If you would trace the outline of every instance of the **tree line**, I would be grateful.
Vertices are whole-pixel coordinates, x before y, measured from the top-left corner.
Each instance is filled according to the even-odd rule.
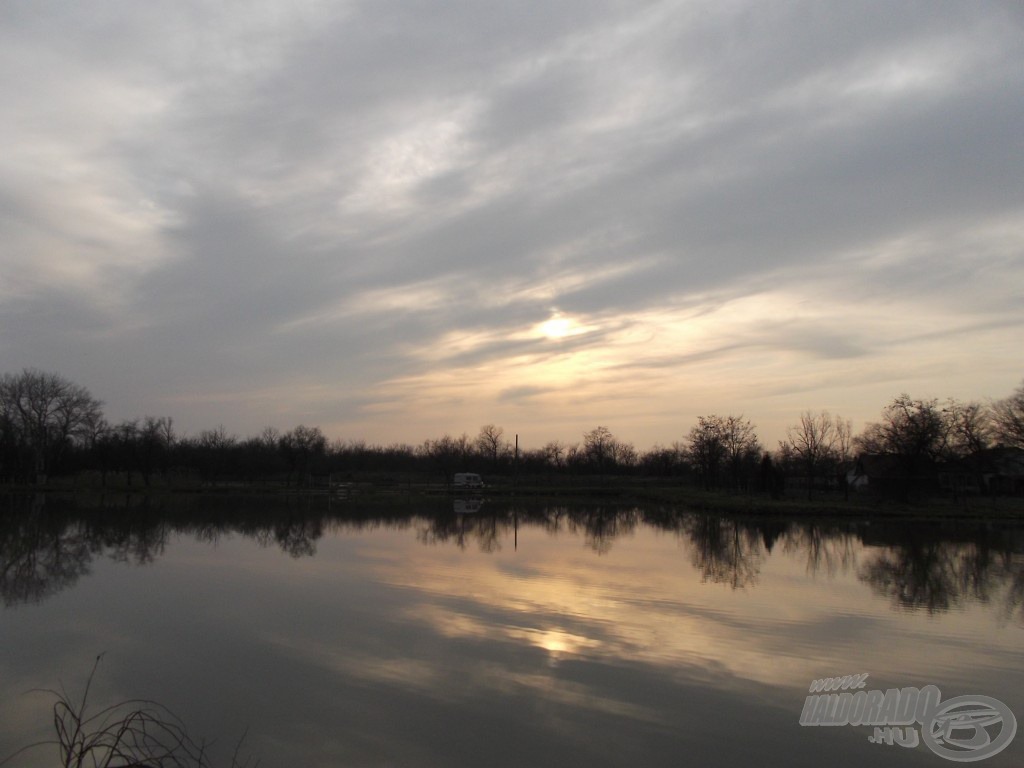
[[[996,447],[1024,450],[1024,382],[1008,397],[986,403],[914,399],[902,393],[882,410],[881,418],[854,436],[850,420],[825,412],[804,411],[774,451],[762,446],[753,423],[741,415],[702,415],[682,440],[643,451],[615,436],[607,426],[597,426],[573,442],[552,441],[539,448],[519,451],[498,424],[484,424],[475,436],[446,434],[417,444],[373,445],[357,441],[328,440],[318,427],[301,425],[283,432],[269,426],[257,435],[241,439],[220,426],[189,436],[176,434],[172,417],[147,416],[112,424],[104,418],[101,402],[85,388],[55,373],[29,369],[0,376],[0,482],[44,485],[51,476],[90,472],[104,485],[113,476],[143,485],[176,480],[266,482],[300,486],[317,477],[375,472],[429,476],[447,482],[457,470],[496,475],[519,473],[525,476],[622,475],[681,478],[708,490],[765,491],[780,495],[787,480],[797,479],[809,496],[816,488],[841,486],[858,453],[890,456],[910,477],[927,463],[962,461]]]

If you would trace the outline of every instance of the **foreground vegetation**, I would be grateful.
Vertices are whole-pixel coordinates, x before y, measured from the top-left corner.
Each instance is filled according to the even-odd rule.
[[[29,751],[45,747],[57,747],[63,768],[184,768],[211,768],[205,744],[193,740],[182,720],[161,704],[147,700],[130,700],[116,703],[94,711],[89,710],[89,691],[102,655],[97,657],[80,698],[75,699],[65,689],[37,691],[53,696],[54,739],[29,745],[0,761],[1,768]],[[239,759],[240,741],[231,760],[231,768],[243,768],[250,763]]]

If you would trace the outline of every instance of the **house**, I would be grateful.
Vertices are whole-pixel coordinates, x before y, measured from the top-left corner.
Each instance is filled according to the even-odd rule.
[[[852,469],[847,472],[846,478],[848,486],[853,490],[861,492],[870,492],[877,495],[906,497],[912,493],[928,492],[938,488],[936,467],[932,461],[924,457],[912,458],[891,454],[861,454],[857,458]]]
[[[1003,495],[1024,496],[1024,450],[1008,447],[1000,447],[983,451],[986,460],[983,472],[983,478],[987,492],[996,495]]]
[[[955,493],[1020,496],[1024,494],[1024,450],[1010,447],[998,447],[978,451],[968,456],[945,462],[939,469],[939,481],[942,489]]]

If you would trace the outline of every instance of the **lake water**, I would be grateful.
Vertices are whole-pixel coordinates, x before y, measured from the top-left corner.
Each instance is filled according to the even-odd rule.
[[[392,504],[296,499],[177,498],[163,501],[0,498],[0,757],[36,740],[52,739],[52,696],[29,689],[61,687],[78,697],[97,655],[103,653],[89,695],[94,710],[130,697],[156,700],[181,717],[194,737],[212,740],[213,763],[226,766],[243,734],[242,756],[258,758],[263,766],[775,766],[952,765],[922,743],[913,748],[871,742],[872,726],[802,727],[800,720],[811,680],[867,672],[866,691],[937,685],[943,700],[969,695],[991,696],[1024,718],[1024,528],[1008,523],[816,521],[719,517],[656,507],[558,507],[530,503],[399,500]],[[986,766],[1024,765],[1024,732],[982,764]],[[55,765],[51,747],[20,754],[12,766]],[[983,731],[997,740],[1006,720]]]

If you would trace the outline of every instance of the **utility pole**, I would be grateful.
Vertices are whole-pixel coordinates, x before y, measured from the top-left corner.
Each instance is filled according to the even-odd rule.
[[[518,485],[518,462],[519,452],[518,437],[518,433],[516,433],[515,438],[514,472],[513,488],[514,492]]]

